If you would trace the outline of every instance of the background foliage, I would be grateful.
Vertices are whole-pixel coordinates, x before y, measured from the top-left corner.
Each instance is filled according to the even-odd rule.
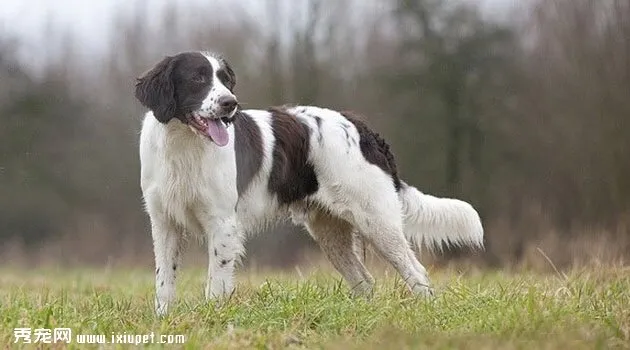
[[[151,22],[143,20],[152,9],[145,0],[120,9],[112,25],[108,49],[85,56],[81,43],[63,28],[49,28],[44,68],[37,75],[15,54],[22,44],[19,39],[0,33],[0,236],[0,260],[36,264],[45,262],[102,264],[108,262],[133,262],[150,260],[151,248],[146,216],[142,213],[137,146],[142,110],[132,95],[133,80],[165,55],[184,50],[206,49],[223,53],[235,67],[238,77],[237,92],[246,109],[286,103],[312,104],[359,111],[392,143],[404,179],[428,193],[465,199],[480,209],[486,228],[488,249],[477,260],[497,267],[524,262],[541,247],[561,265],[588,258],[619,259],[630,251],[630,137],[630,2],[622,0],[542,0],[523,3],[502,20],[481,15],[475,3],[429,0],[335,1],[331,0],[267,1],[262,12],[253,16],[244,3],[197,5],[173,2]],[[306,235],[287,225],[250,241],[250,257],[260,265],[290,266],[300,261],[313,246]],[[222,13],[220,20],[211,22],[207,13]]]

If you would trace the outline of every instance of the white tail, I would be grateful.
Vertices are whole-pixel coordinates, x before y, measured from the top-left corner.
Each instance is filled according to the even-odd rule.
[[[404,231],[406,238],[417,251],[423,246],[430,250],[441,250],[443,244],[455,246],[466,246],[476,248],[483,248],[483,229],[480,218],[476,210],[468,203],[460,200],[447,198],[440,198],[421,193],[416,188],[403,183],[400,193],[402,208]]]

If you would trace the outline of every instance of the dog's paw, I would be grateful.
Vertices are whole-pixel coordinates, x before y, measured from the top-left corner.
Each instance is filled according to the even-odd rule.
[[[422,297],[430,298],[435,296],[435,292],[433,288],[430,285],[426,284],[417,284],[413,286],[412,291],[415,295]]]

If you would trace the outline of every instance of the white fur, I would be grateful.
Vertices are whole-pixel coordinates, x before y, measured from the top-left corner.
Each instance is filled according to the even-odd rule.
[[[397,193],[390,175],[364,158],[359,145],[360,136],[354,125],[338,112],[316,107],[295,107],[287,110],[311,128],[309,161],[314,167],[319,185],[318,191],[304,200],[283,207],[268,187],[275,141],[271,126],[271,112],[255,110],[243,111],[255,121],[261,132],[263,154],[262,165],[245,192],[238,197],[236,183],[236,161],[234,147],[234,127],[228,127],[230,140],[226,146],[220,147],[174,118],[167,125],[159,123],[149,111],[145,117],[140,138],[141,184],[147,211],[151,220],[156,269],[156,311],[160,314],[166,313],[175,295],[175,279],[182,241],[186,235],[205,237],[208,244],[209,261],[206,298],[227,297],[234,289],[233,273],[236,261],[243,253],[243,242],[246,236],[280,220],[291,218],[298,223],[304,224],[330,260],[357,293],[368,293],[375,282],[356,253],[357,236],[365,240],[398,271],[411,290],[419,294],[431,293],[426,270],[414,255],[410,244],[435,244],[441,242],[481,246],[483,234],[479,217],[472,207],[464,202],[427,196],[406,185]],[[217,102],[208,97],[210,105]]]
[[[400,195],[403,206],[404,231],[407,238],[418,250],[423,246],[429,250],[441,250],[444,244],[454,246],[465,246],[483,248],[483,229],[478,213],[470,204],[460,200],[447,198],[440,198],[422,193],[415,188],[405,184],[401,190]]]
[[[242,241],[234,207],[237,200],[235,158],[233,150],[233,133],[230,129],[230,143],[223,148],[210,146],[209,142],[175,119],[166,125],[159,124],[150,111],[145,117],[140,140],[141,184],[147,212],[151,218],[156,268],[156,307],[159,313],[165,313],[174,296],[175,274],[182,239],[188,234],[207,238],[209,257],[209,271],[206,293],[208,297],[230,294],[233,288],[231,277],[234,267],[235,259],[243,252]],[[212,166],[219,163],[225,166]],[[229,261],[225,265],[220,262]]]

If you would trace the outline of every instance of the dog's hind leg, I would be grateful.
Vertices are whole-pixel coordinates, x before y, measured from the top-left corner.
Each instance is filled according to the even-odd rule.
[[[344,278],[350,286],[353,293],[357,295],[363,295],[371,293],[374,283],[374,279],[367,270],[357,255],[353,243],[354,236],[353,232],[354,228],[351,224],[341,219],[318,210],[312,210],[309,214],[307,218],[306,226],[309,232],[318,243],[329,260]]]
[[[379,255],[393,266],[401,276],[412,292],[416,294],[427,295],[431,294],[430,284],[425,268],[416,258],[404,235],[399,203],[395,192],[384,187],[380,190],[375,186],[369,195],[375,197],[362,202],[354,200],[354,203],[363,203],[350,209],[353,214],[353,222],[362,236],[369,242]]]
[[[391,264],[403,278],[410,290],[416,294],[429,295],[432,293],[430,289],[430,283],[426,273],[426,269],[419,263],[413,254],[401,230],[383,223],[372,222],[369,227],[363,227],[361,232],[372,245],[379,255]]]
[[[176,271],[178,267],[180,253],[181,235],[176,226],[158,214],[157,216],[151,218],[152,234],[156,268],[155,273],[156,292],[155,305],[155,310],[158,315],[163,315],[168,312],[169,304],[174,301],[176,289]]]
[[[412,267],[420,274],[426,276],[428,275],[426,268],[421,264],[413,249],[409,249],[408,252],[409,258],[412,263]]]

